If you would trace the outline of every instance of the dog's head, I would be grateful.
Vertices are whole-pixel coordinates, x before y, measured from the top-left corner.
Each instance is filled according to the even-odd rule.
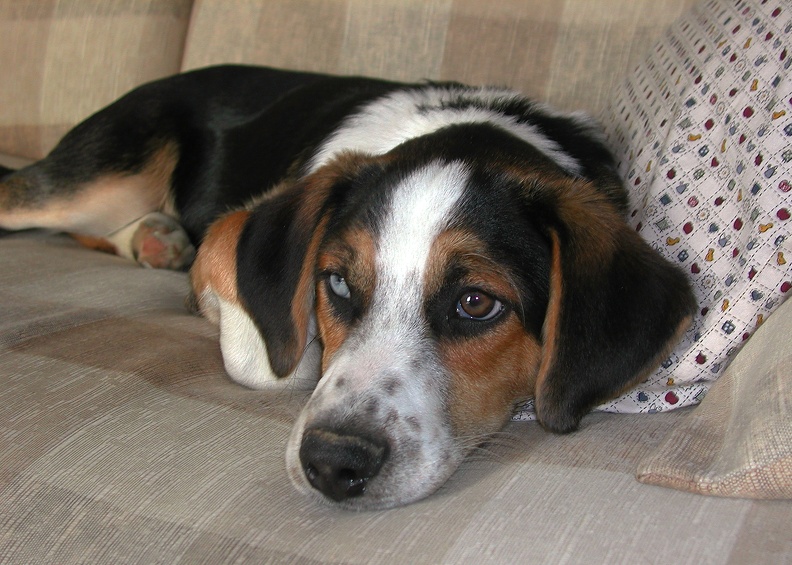
[[[572,432],[587,411],[640,380],[663,358],[688,323],[695,305],[685,277],[656,253],[625,223],[607,183],[570,177],[537,152],[529,156],[505,146],[476,152],[475,127],[464,135],[408,142],[382,157],[347,154],[244,211],[227,216],[213,228],[200,251],[193,278],[205,310],[219,312],[224,354],[230,374],[244,383],[294,374],[315,332],[321,345],[319,382],[295,424],[287,448],[287,470],[297,488],[352,508],[390,507],[421,499],[443,484],[471,448],[507,422],[516,401],[534,395],[538,421],[554,432]]]

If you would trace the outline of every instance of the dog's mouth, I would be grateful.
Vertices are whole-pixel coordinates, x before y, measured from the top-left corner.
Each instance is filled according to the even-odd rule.
[[[436,459],[432,460],[419,456],[412,460],[406,453],[391,449],[389,445],[360,436],[341,435],[327,430],[312,429],[304,434],[297,450],[291,446],[287,450],[287,468],[291,481],[300,492],[329,504],[351,510],[377,510],[393,508],[415,502],[432,494],[445,483],[458,466],[464,454],[454,456],[455,450],[447,450]]]
[[[412,412],[398,407],[398,403],[370,397],[359,401],[356,413],[328,404],[320,395],[310,399],[294,426],[286,448],[286,464],[289,477],[299,492],[332,505],[355,510],[387,509],[417,501],[435,492],[458,467],[465,454],[445,421],[435,416],[439,411]]]

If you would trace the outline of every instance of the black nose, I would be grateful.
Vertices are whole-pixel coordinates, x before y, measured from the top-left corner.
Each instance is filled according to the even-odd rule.
[[[305,431],[300,449],[300,459],[306,476],[312,486],[333,500],[338,501],[362,495],[365,491],[368,481],[377,475],[387,457],[387,446],[364,437],[343,434],[323,428],[314,428]]]

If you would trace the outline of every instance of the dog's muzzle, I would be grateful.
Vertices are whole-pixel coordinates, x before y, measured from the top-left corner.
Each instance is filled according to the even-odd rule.
[[[387,443],[373,439],[323,428],[313,428],[305,431],[299,451],[299,455],[303,470],[311,486],[336,502],[359,496],[365,493],[368,482],[378,474],[388,456],[389,449]]]

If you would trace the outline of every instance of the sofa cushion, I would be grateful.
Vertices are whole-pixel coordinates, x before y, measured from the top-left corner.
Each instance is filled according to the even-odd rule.
[[[67,238],[26,234],[0,237],[0,266],[0,293],[0,562],[5,563],[378,563],[606,563],[616,555],[627,563],[644,561],[704,563],[783,562],[792,552],[788,528],[790,506],[767,501],[716,499],[641,484],[633,478],[636,462],[656,450],[665,435],[688,415],[682,410],[650,415],[593,414],[585,418],[579,433],[551,435],[535,423],[514,423],[471,456],[440,491],[418,503],[388,511],[350,512],[327,507],[299,494],[288,482],[284,460],[285,442],[305,395],[295,391],[251,391],[232,382],[224,373],[215,329],[206,320],[190,315],[183,305],[188,280],[184,273],[143,269],[127,260],[80,248]],[[707,517],[693,523],[679,514]]]
[[[0,67],[4,71],[0,90],[0,151],[15,155],[37,158],[43,156],[69,128],[136,85],[179,71],[192,0],[122,0],[70,2],[41,0],[34,2],[0,1]]]
[[[792,498],[792,349],[788,346],[792,331],[792,302],[787,302],[757,331],[726,371],[711,388],[701,405],[672,430],[657,450],[640,462],[636,476],[643,482],[712,495],[757,498]]]

